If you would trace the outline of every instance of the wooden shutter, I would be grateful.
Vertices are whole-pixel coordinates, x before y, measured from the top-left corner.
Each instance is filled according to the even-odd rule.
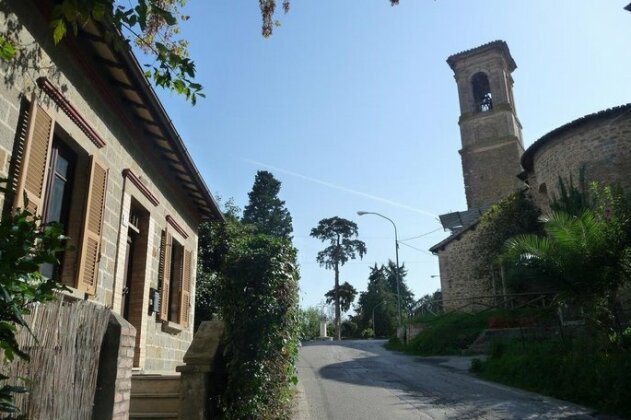
[[[161,254],[160,258],[161,264],[161,294],[159,319],[163,321],[168,321],[169,311],[169,296],[171,277],[171,266],[172,244],[172,236],[165,230],[162,234]]]
[[[107,177],[108,171],[92,157],[91,162],[91,168],[89,178],[89,187],[85,210],[85,217],[83,227],[83,234],[78,275],[77,288],[89,294],[95,294],[100,257],[100,253],[105,200],[106,199]]]
[[[181,291],[180,314],[179,318],[180,324],[186,328],[188,327],[190,320],[190,294],[192,278],[192,252],[189,250],[184,250],[184,257],[182,273]]]
[[[43,211],[47,177],[47,170],[50,158],[54,121],[34,99],[31,104],[30,115],[24,141],[21,166],[19,172],[19,176],[14,203],[14,208],[25,208],[24,195],[26,194],[28,202],[27,208],[36,216],[41,216]]]

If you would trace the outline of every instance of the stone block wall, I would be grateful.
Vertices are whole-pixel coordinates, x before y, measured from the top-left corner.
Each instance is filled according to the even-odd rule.
[[[462,149],[460,152],[462,159],[463,174],[465,183],[465,190],[468,208],[487,208],[502,198],[515,191],[524,184],[516,176],[522,171],[519,162],[519,157],[522,151],[520,144],[513,138],[490,146],[474,149]]]
[[[466,310],[474,310],[480,308],[479,302],[491,303],[493,299],[480,297],[494,294],[494,289],[491,279],[485,276],[478,276],[475,269],[477,260],[474,249],[477,238],[477,231],[472,229],[462,233],[461,237],[450,242],[438,253],[443,307],[445,312],[462,308]]]
[[[97,380],[97,389],[95,395],[95,403],[92,418],[96,420],[104,420],[108,419],[123,420],[128,419],[131,393],[131,381],[136,332],[133,326],[119,315],[112,312],[101,350],[99,364],[99,372]]]
[[[624,114],[614,114],[610,117],[592,118],[576,125],[572,128],[546,138],[545,142],[534,154],[531,167],[528,172],[528,178],[533,195],[545,210],[549,209],[548,202],[558,196],[559,176],[567,181],[571,176],[576,186],[581,169],[584,168],[587,181],[597,181],[607,184],[619,184],[626,192],[631,192],[631,106]]]
[[[193,267],[196,261],[198,217],[183,189],[174,183],[175,176],[165,173],[164,164],[149,136],[136,138],[122,122],[107,101],[102,100],[91,80],[70,56],[69,51],[64,45],[54,46],[47,23],[30,1],[13,0],[0,3],[0,32],[6,28],[9,21],[20,24],[19,40],[21,44],[32,47],[33,53],[28,55],[27,65],[20,67],[23,60],[12,62],[0,61],[0,178],[8,173],[21,106],[35,96],[55,121],[55,130],[71,141],[74,147],[83,151],[78,160],[92,155],[108,168],[108,176],[96,293],[88,298],[119,312],[122,289],[121,283],[125,267],[120,237],[127,233],[123,198],[127,192],[140,201],[144,198],[139,191],[127,187],[122,171],[130,168],[158,200],[158,205],[146,204],[151,219],[147,266],[142,306],[142,335],[146,348],[146,357],[140,364],[143,373],[174,373],[193,337],[193,324],[186,328],[164,330],[161,322],[147,312],[149,287],[159,288],[158,274],[160,237],[162,231],[168,227],[166,216],[171,215],[189,236],[179,241],[193,252]],[[34,82],[41,76],[47,77],[107,144],[99,149],[81,130]],[[81,234],[79,226],[68,226],[76,244]],[[80,214],[84,211],[81,199],[70,211]],[[74,282],[71,267],[67,270],[70,285]],[[190,299],[194,301],[194,269]],[[77,188],[82,181],[82,176],[78,176]],[[69,253],[68,263],[74,259]],[[5,197],[0,194],[0,205]],[[191,319],[195,316],[191,307]]]

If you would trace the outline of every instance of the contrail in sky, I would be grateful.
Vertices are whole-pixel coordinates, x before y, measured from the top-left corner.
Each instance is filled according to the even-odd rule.
[[[280,168],[261,162],[246,158],[239,158],[243,161],[254,165],[259,166],[292,176],[303,179],[310,182],[322,185],[327,187],[359,196],[390,205],[428,216],[436,220],[439,220],[437,215],[425,210],[419,209],[397,202],[384,198],[367,193],[347,188],[346,187],[330,183],[325,181],[288,170]]]

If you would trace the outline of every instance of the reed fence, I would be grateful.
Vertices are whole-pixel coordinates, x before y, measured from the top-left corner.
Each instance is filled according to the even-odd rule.
[[[26,318],[32,334],[25,328],[20,329],[17,337],[20,347],[30,355],[30,361],[16,360],[4,366],[3,373],[10,377],[10,381],[23,382],[14,385],[22,385],[29,389],[29,393],[17,395],[15,402],[20,414],[31,420],[46,420],[57,419],[78,420],[91,419],[99,365],[99,357],[104,335],[106,331],[110,314],[109,308],[83,301],[70,304],[62,301],[33,306],[31,313]]]

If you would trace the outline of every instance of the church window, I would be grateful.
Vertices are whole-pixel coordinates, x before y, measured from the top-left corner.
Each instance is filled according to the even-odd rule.
[[[490,88],[490,84],[487,75],[481,72],[474,75],[472,79],[472,84],[474,100],[476,108],[478,112],[486,112],[491,111],[493,107],[492,96]]]

